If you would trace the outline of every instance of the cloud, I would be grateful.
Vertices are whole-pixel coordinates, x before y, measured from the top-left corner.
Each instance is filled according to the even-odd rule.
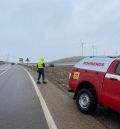
[[[99,1],[91,0],[43,0],[45,1],[39,0],[22,0],[18,1],[14,0],[11,1],[5,0],[0,2],[0,38],[1,48],[4,54],[10,53],[12,59],[14,60],[21,56],[25,57],[29,56],[33,60],[37,60],[40,55],[45,56],[48,60],[52,60],[58,58],[69,56],[80,55],[81,53],[81,41],[87,42],[84,47],[85,55],[92,55],[92,43],[96,46],[98,50],[98,54],[103,55],[105,50],[107,54],[115,54],[120,46],[119,42],[120,42],[119,36],[120,32],[119,33],[120,27],[120,4],[119,0],[105,0],[107,1],[101,0]],[[110,45],[109,50],[107,49]]]

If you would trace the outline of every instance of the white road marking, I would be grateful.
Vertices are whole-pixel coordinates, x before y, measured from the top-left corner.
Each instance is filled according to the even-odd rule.
[[[1,71],[6,70],[4,69],[8,68],[8,65],[7,67],[0,68]]]
[[[9,65],[0,65],[0,70],[2,71],[6,69],[6,67],[7,69]]]
[[[43,97],[39,89],[38,88],[36,83],[31,75],[26,69],[22,67],[27,73],[32,81],[33,84],[36,92],[37,94],[42,107],[45,117],[49,127],[49,129],[58,129],[56,125],[50,112]]]
[[[10,68],[11,70],[11,66],[9,66],[5,71],[0,74],[1,77],[4,73],[6,73]]]

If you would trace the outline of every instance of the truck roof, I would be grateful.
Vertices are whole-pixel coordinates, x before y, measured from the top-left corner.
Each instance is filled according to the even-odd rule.
[[[108,69],[112,62],[116,60],[120,60],[120,58],[110,57],[89,57],[85,58],[79,61],[74,67],[77,68],[90,70],[94,71],[107,72]]]

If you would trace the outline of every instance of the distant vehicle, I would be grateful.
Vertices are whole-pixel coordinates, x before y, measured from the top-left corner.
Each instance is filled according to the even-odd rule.
[[[13,63],[12,61],[11,65],[15,65],[14,61]]]
[[[118,112],[120,112],[120,58],[100,57],[90,57],[83,59],[79,62],[71,69],[69,77],[69,86],[71,90],[75,93],[74,96],[74,98],[76,101],[77,106],[79,110],[83,113],[89,114],[94,112],[97,106],[97,104],[107,107],[114,110]]]
[[[55,65],[53,64],[49,64],[49,67],[55,67]]]

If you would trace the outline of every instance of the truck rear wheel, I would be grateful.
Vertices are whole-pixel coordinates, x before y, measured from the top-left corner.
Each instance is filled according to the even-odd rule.
[[[93,90],[87,89],[84,89],[80,90],[78,94],[76,99],[76,103],[78,108],[81,112],[86,114],[90,114],[94,112],[97,106],[97,102],[95,96],[92,91]]]

